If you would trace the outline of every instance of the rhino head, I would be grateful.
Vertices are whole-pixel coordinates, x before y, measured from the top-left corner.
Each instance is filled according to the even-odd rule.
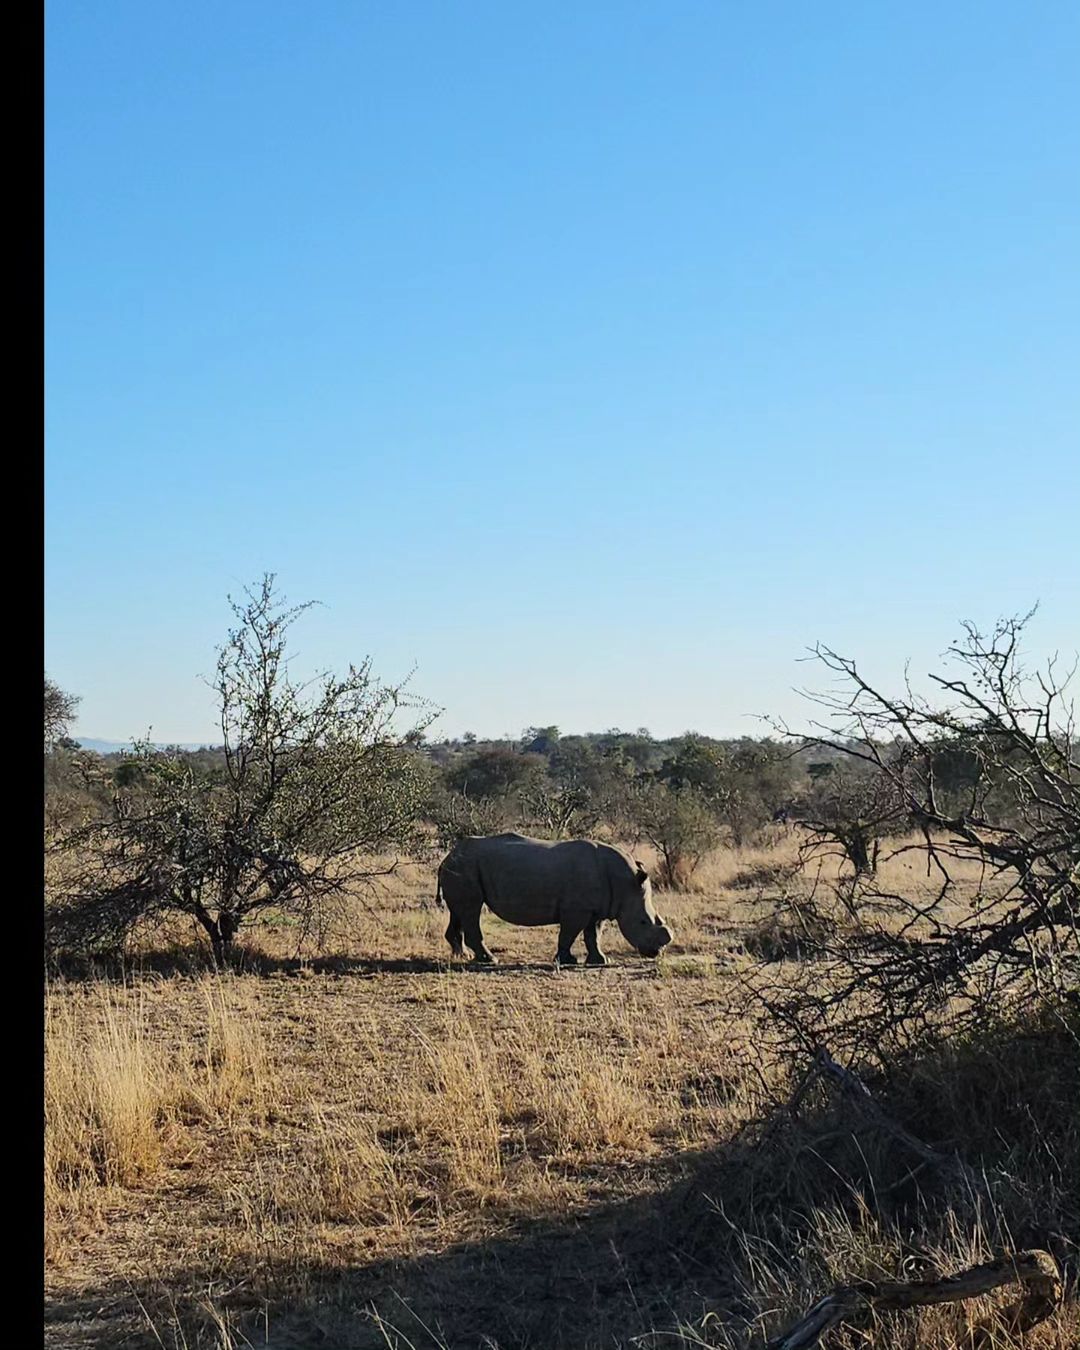
[[[651,884],[647,872],[641,864],[634,859],[632,879],[621,887],[621,902],[613,916],[627,942],[643,956],[656,957],[662,949],[672,941],[672,932],[653,906]]]

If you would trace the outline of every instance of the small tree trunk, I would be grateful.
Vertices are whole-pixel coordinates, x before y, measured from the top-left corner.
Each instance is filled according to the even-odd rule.
[[[240,918],[230,911],[220,911],[216,921],[202,904],[197,904],[193,911],[196,918],[206,931],[210,939],[215,962],[222,965],[229,953],[234,936],[239,926]]]
[[[874,863],[871,858],[865,833],[861,830],[855,830],[844,841],[845,850],[855,869],[857,875],[871,875],[875,870]]]
[[[220,962],[224,955],[221,930],[219,924],[201,904],[195,904],[193,911],[194,915],[207,933],[210,939],[215,962]]]
[[[232,942],[240,924],[239,916],[230,911],[220,911],[218,918],[218,926],[221,938],[223,956],[227,955],[231,948]]]

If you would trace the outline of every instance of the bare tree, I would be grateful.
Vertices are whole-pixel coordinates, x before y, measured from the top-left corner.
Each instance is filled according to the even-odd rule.
[[[223,752],[220,769],[200,767],[188,757],[139,742],[129,762],[131,769],[114,787],[106,817],[68,835],[62,843],[73,863],[49,907],[47,929],[55,946],[117,943],[137,924],[172,910],[190,914],[204,928],[218,957],[224,957],[243,919],[266,908],[292,913],[303,931],[320,930],[346,894],[387,868],[371,862],[376,853],[414,849],[418,842],[418,817],[425,781],[406,731],[395,725],[401,709],[416,708],[403,687],[379,683],[366,660],[340,677],[327,672],[305,682],[293,679],[287,655],[288,630],[310,606],[287,607],[275,594],[272,575],[232,605],[237,622],[220,651],[212,685],[218,705]]]
[[[554,782],[542,780],[521,791],[521,802],[528,818],[529,827],[540,831],[543,835],[558,839],[577,837],[587,834],[597,827],[600,817],[599,807],[584,784],[572,782]]]
[[[830,747],[860,766],[884,801],[922,835],[919,843],[899,842],[892,855],[918,850],[928,869],[929,891],[917,896],[892,892],[863,868],[834,889],[850,922],[818,926],[830,935],[819,954],[832,964],[831,978],[822,980],[820,969],[780,993],[760,986],[766,1003],[803,1042],[875,1046],[883,1033],[918,1029],[950,1007],[956,1017],[978,1015],[1008,999],[1016,1003],[1052,995],[1076,1001],[1080,978],[1080,771],[1069,687],[1072,671],[1062,673],[1054,660],[1042,671],[1028,672],[1021,661],[1020,640],[1029,616],[1002,621],[987,635],[968,623],[948,655],[953,672],[929,677],[940,693],[933,701],[906,688],[899,696],[888,695],[866,680],[855,662],[819,645],[815,657],[841,681],[840,693],[812,696],[828,716],[803,743]],[[961,871],[969,876],[966,890],[960,886]]]
[[[875,874],[882,843],[888,837],[902,831],[910,822],[909,814],[891,779],[856,762],[854,772],[839,770],[818,778],[813,784],[806,803],[795,823],[806,833],[802,853],[810,859],[830,852],[837,853],[852,867],[857,877]]]
[[[516,822],[511,814],[510,805],[505,797],[472,797],[465,791],[453,792],[443,789],[431,794],[426,807],[428,816],[435,829],[436,840],[440,848],[448,849],[459,840],[468,836],[495,834],[507,829]]]

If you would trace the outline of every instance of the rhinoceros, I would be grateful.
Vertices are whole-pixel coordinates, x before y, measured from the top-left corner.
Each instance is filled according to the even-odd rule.
[[[484,943],[479,921],[483,905],[508,923],[524,926],[560,925],[556,961],[562,965],[578,964],[570,948],[583,931],[589,965],[607,964],[598,940],[602,923],[614,919],[629,944],[644,956],[655,957],[672,939],[672,933],[653,907],[650,880],[643,866],[618,847],[590,840],[548,841],[529,838],[513,832],[490,836],[469,836],[457,842],[439,866],[436,903],[445,902],[450,914],[446,937],[454,955],[463,956],[463,937],[479,963],[495,961]]]

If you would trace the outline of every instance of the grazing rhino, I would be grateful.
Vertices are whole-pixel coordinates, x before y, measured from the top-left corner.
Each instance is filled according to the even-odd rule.
[[[489,963],[495,960],[484,944],[479,915],[484,905],[509,924],[527,926],[560,925],[556,961],[567,966],[578,963],[570,948],[583,931],[589,966],[607,963],[599,944],[599,929],[606,920],[614,919],[629,944],[644,956],[655,957],[672,939],[672,933],[652,906],[650,881],[644,868],[621,849],[591,840],[543,841],[508,832],[500,835],[467,837],[457,842],[439,866],[436,903],[445,902],[451,917],[445,934],[454,955],[463,955],[462,938],[471,949],[477,962]]]

